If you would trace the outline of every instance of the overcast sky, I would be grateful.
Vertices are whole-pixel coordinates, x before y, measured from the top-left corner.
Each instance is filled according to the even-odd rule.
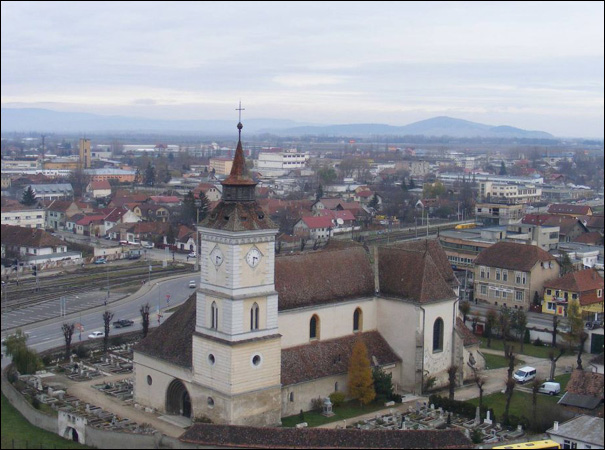
[[[168,119],[237,119],[235,108],[240,98],[245,108],[244,118],[275,118],[322,124],[349,123],[383,123],[399,125],[443,115],[495,125],[506,125],[549,132],[557,136],[604,137],[604,2],[334,2],[307,3],[275,2],[1,2],[1,101],[3,107],[37,107],[58,110]]]

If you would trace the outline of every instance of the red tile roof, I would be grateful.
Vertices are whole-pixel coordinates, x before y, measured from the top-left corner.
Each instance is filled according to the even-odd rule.
[[[389,296],[396,296],[416,302],[423,303],[457,298],[451,284],[446,279],[451,271],[451,266],[445,273],[439,257],[434,259],[429,247],[431,241],[419,241],[420,245],[415,243],[379,248],[379,267],[380,293]]]
[[[596,269],[587,269],[569,273],[562,277],[554,280],[549,281],[544,284],[544,288],[556,289],[575,293],[579,293],[580,305],[585,306],[592,304],[603,302],[604,280],[600,275]],[[597,290],[601,289],[601,298],[597,297]]]
[[[511,270],[530,272],[537,263],[547,261],[552,261],[556,263],[555,257],[537,246],[507,242],[499,242],[481,251],[475,260],[475,266],[481,265],[491,267],[496,267]]]
[[[41,229],[36,229],[7,225],[1,225],[1,241],[3,245],[10,247],[17,247],[44,248],[64,246],[67,244],[60,239]]]
[[[206,447],[248,448],[289,449],[372,449],[376,448],[385,449],[399,449],[472,448],[473,444],[462,431],[456,430],[371,430],[361,431],[353,429],[307,428],[302,429],[236,426],[207,424],[194,424],[180,437],[180,441]]]
[[[592,210],[591,206],[585,205],[558,204],[553,204],[549,206],[548,212],[552,214],[580,215],[588,215]]]
[[[332,217],[330,216],[308,216],[301,219],[310,229],[328,228],[333,226]]]
[[[567,391],[573,394],[594,396],[603,399],[604,391],[604,375],[599,373],[591,372],[587,372],[579,370],[574,370],[566,387]]]
[[[362,339],[368,350],[367,354],[370,361],[376,361],[379,366],[400,362],[401,361],[377,330],[330,340],[318,340],[311,343],[282,350],[281,367],[281,381],[283,386],[291,385],[330,376],[347,374],[348,370],[350,357],[354,346],[358,339]]]
[[[315,305],[333,303],[343,299],[365,297],[374,295],[374,276],[368,255],[361,245],[332,241],[324,249],[317,251],[310,251],[293,254],[279,254],[275,262],[275,283],[276,289],[279,294],[279,311]]]
[[[470,329],[465,325],[463,320],[459,316],[456,320],[456,330],[462,335],[463,341],[464,346],[470,346],[479,344],[480,341],[478,337],[474,335]]]
[[[94,190],[106,190],[111,189],[111,186],[108,180],[102,180],[100,181],[91,181],[90,184],[90,188]]]

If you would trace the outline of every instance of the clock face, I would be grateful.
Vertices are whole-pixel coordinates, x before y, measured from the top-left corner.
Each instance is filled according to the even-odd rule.
[[[224,259],[224,257],[219,247],[215,247],[211,252],[210,255],[210,259],[213,264],[217,267],[218,267],[223,263]]]
[[[246,261],[250,267],[255,268],[259,263],[262,256],[260,251],[256,248],[252,248],[247,254],[246,257]]]

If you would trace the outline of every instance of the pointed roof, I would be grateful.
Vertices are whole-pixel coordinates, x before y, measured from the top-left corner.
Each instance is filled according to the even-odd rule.
[[[453,289],[453,283],[448,282],[450,269],[445,271],[436,251],[444,252],[440,248],[434,247],[430,241],[418,242],[379,248],[379,285],[381,294],[398,297],[420,303],[456,299],[456,294]]]
[[[239,137],[231,171],[229,176],[221,183],[224,187],[226,185],[247,186],[256,186],[257,183],[249,176],[246,166],[244,154],[241,139],[241,130],[244,126],[240,123],[238,123]]]

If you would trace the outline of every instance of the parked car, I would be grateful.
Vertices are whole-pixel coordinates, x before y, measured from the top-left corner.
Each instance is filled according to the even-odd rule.
[[[108,261],[104,258],[100,258],[96,260],[95,260],[94,264],[106,264],[107,262]]]
[[[539,393],[545,393],[543,394],[554,395],[559,394],[561,390],[560,383],[554,382],[546,382],[542,384],[538,390]]]
[[[146,243],[142,245],[143,248],[148,249],[153,249],[154,247],[155,246],[151,243]]]
[[[189,283],[189,288],[196,288],[197,286],[196,282],[195,280],[191,280]]]
[[[88,335],[89,340],[90,339],[94,339],[103,338],[104,336],[104,332],[100,331],[95,331]]]
[[[194,258],[196,257],[196,253],[197,252],[193,251],[188,254],[188,258]]]
[[[121,319],[113,322],[113,326],[116,328],[119,328],[131,326],[135,323],[134,322],[133,320],[125,319]]]
[[[138,253],[130,253],[128,257],[129,260],[136,260],[141,258],[141,255]]]
[[[532,380],[536,377],[536,369],[529,366],[525,366],[518,370],[514,373],[513,378],[518,382],[522,384]]]

